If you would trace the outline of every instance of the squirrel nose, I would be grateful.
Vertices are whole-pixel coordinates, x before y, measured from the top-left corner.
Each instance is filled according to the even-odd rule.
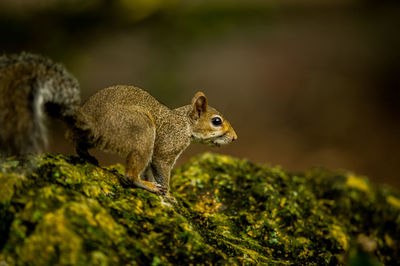
[[[236,133],[233,131],[232,142],[236,140],[237,140],[238,137]]]

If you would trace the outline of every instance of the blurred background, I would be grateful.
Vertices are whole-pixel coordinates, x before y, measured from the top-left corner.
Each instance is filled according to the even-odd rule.
[[[147,90],[164,104],[174,108],[189,103],[192,97],[200,89],[208,96],[210,104],[223,113],[230,121],[239,135],[238,141],[226,147],[212,148],[197,144],[190,146],[178,161],[179,166],[199,152],[209,150],[272,165],[279,165],[294,171],[318,167],[333,169],[347,169],[369,177],[376,183],[385,183],[400,187],[398,169],[400,154],[400,2],[396,0],[263,0],[180,0],[0,0],[0,54],[27,51],[44,54],[62,63],[79,79],[84,100],[97,91],[110,85],[121,84],[137,85]],[[72,146],[63,138],[64,124],[53,121],[52,141],[49,149],[53,152],[74,153]],[[95,152],[103,165],[124,161],[116,156]]]

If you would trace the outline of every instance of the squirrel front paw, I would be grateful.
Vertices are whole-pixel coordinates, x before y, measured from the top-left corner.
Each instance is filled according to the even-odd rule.
[[[168,193],[169,194],[167,194],[162,197],[167,200],[169,202],[173,203],[177,203],[177,202],[176,198],[172,196]]]

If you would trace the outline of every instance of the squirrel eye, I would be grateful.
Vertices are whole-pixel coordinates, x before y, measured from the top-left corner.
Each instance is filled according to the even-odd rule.
[[[219,117],[215,117],[211,119],[211,121],[214,126],[218,126],[222,125],[222,119]]]

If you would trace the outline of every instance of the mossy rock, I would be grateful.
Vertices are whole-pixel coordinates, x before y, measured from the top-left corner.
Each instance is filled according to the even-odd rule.
[[[391,188],[377,188],[371,185],[367,179],[350,173],[317,169],[302,173],[291,173],[280,168],[260,165],[226,156],[207,153],[192,159],[188,164],[173,172],[171,190],[178,203],[167,204],[159,196],[140,189],[122,187],[119,180],[124,169],[119,165],[107,168],[101,168],[81,162],[77,157],[47,154],[20,159],[10,158],[0,163],[0,265],[162,265],[215,264],[220,265],[247,264],[334,265],[339,264],[400,265],[400,194]]]

